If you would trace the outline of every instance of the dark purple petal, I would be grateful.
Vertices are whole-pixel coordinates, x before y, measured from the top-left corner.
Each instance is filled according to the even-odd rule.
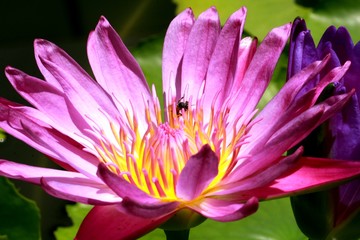
[[[334,190],[339,197],[336,212],[337,219],[336,220],[336,225],[340,224],[353,214],[359,211],[360,207],[360,179],[356,179],[348,183],[342,185],[337,188],[339,189]]]
[[[305,21],[303,19],[297,18],[294,22],[292,27],[290,39],[290,48],[288,66],[287,79],[290,79],[294,75],[307,66],[313,62],[320,59],[317,54],[315,44],[312,38],[309,30],[307,30]]]
[[[348,104],[344,106],[341,113],[337,113],[334,117],[331,118],[329,123],[331,135],[334,139],[331,149],[330,155],[334,158],[340,159],[353,160],[360,160],[360,108],[357,97],[356,95],[353,95],[350,100]]]
[[[204,145],[197,154],[190,157],[180,175],[176,187],[176,191],[177,197],[186,200],[190,200],[194,199],[201,194],[201,193],[210,183],[218,174],[218,158],[209,145]]]

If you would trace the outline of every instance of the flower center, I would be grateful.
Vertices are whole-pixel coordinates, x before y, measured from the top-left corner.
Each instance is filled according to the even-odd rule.
[[[230,172],[236,163],[239,152],[246,128],[242,124],[238,130],[236,124],[229,131],[227,119],[229,115],[229,110],[223,109],[215,114],[213,106],[209,119],[204,120],[203,113],[200,101],[197,102],[195,107],[189,106],[179,108],[179,101],[174,100],[167,110],[167,122],[162,123],[160,107],[157,100],[152,106],[154,115],[150,114],[150,105],[145,112],[147,127],[141,134],[136,116],[126,111],[126,119],[120,119],[118,126],[110,121],[110,131],[102,131],[100,142],[100,146],[96,147],[100,160],[109,166],[111,170],[121,176],[126,180],[152,196],[166,200],[178,200],[176,194],[176,186],[178,178],[188,159],[199,151],[204,144],[209,144],[219,158],[219,174],[208,187],[213,187]]]

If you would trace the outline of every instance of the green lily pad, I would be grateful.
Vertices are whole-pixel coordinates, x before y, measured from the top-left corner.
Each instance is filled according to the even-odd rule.
[[[27,199],[18,193],[13,184],[8,180],[1,177],[0,180],[0,190],[1,194],[0,203],[0,239],[16,240],[19,239],[36,240],[40,239],[40,216],[39,211],[36,205],[33,201]]]
[[[265,239],[270,240],[303,240],[307,239],[297,227],[295,220],[293,216],[290,204],[289,199],[285,198],[286,199],[281,199],[264,202],[261,203],[258,211],[253,215],[235,222],[223,223],[208,220],[199,226],[190,230],[190,239],[211,239],[216,240],[224,239],[261,240]],[[163,231],[158,229],[141,238],[143,240],[158,240],[165,239]]]
[[[288,198],[262,202],[258,211],[251,216],[235,222],[223,223],[210,220],[207,220],[202,224],[190,230],[190,239],[224,239],[261,240],[265,239],[270,240],[305,240],[306,238],[297,227],[295,220],[293,216],[289,200]],[[72,239],[75,235],[83,219],[91,208],[91,206],[82,204],[67,205],[67,212],[75,224],[71,227],[62,227],[57,229],[55,233],[57,240],[63,240]],[[144,240],[165,240],[165,235],[162,229],[157,229],[139,239]]]
[[[143,71],[150,88],[154,83],[160,103],[162,103],[162,74],[161,70],[162,60],[162,50],[163,46],[164,36],[157,36],[140,43],[137,47],[131,51],[134,56],[141,67]]]
[[[223,24],[233,11],[235,11],[242,6],[246,6],[248,10],[247,21],[246,19],[245,30],[257,37],[261,40],[267,33],[271,29],[289,22],[293,21],[295,17],[299,16],[305,19],[309,28],[312,32],[315,41],[318,41],[324,31],[329,25],[344,26],[348,29],[354,40],[360,40],[360,21],[357,19],[360,14],[360,0],[348,0],[342,1],[332,0],[328,1],[320,0],[315,1],[307,0],[299,0],[295,1],[283,0],[254,1],[252,0],[233,1],[211,0],[207,1],[197,0],[173,0],[177,5],[177,12],[180,12],[186,8],[191,7],[197,15],[209,7],[214,5],[218,10]]]
[[[54,236],[55,234],[57,240],[63,240],[74,239],[75,236],[83,220],[87,214],[91,209],[94,206],[77,203],[77,204],[72,205],[68,205],[66,206],[66,210],[69,216],[72,220],[73,221],[73,225],[69,227],[58,227],[54,233]]]
[[[242,6],[246,6],[248,11],[245,26],[246,31],[262,40],[269,31],[273,28],[287,23],[294,20],[295,16],[303,16],[308,15],[309,10],[294,3],[293,1],[283,0],[255,1],[251,0],[233,1],[211,0],[207,1],[193,0],[173,0],[177,5],[177,12],[181,12],[188,7],[192,8],[196,16],[211,6],[215,6],[219,13],[222,23],[225,23],[226,19],[234,12]]]
[[[360,13],[360,0],[350,0],[338,1],[334,0],[326,1],[318,1],[319,3],[313,7],[308,16],[303,17],[306,21],[308,27],[311,31],[315,41],[318,42],[322,35],[324,31],[329,25],[333,25],[337,27],[341,26],[345,26],[350,33],[354,42],[360,41],[360,23],[359,19]]]

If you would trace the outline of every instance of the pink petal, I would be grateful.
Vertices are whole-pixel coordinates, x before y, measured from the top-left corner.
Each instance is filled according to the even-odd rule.
[[[190,200],[194,199],[200,195],[202,191],[206,188],[218,173],[218,158],[209,145],[204,145],[197,154],[190,157],[185,166],[181,172],[176,186],[176,191],[177,197],[186,200]]]
[[[81,203],[95,205],[100,205],[112,203],[120,203],[122,199],[115,194],[109,187],[101,183],[96,182],[84,176],[78,176],[74,177],[69,174],[63,174],[63,176],[49,176],[41,178],[41,184],[43,189],[48,193],[54,197]]]
[[[123,212],[126,212],[133,215],[145,218],[155,218],[169,216],[173,214],[177,210],[180,203],[178,202],[170,201],[170,202],[163,200],[165,201],[160,201],[152,203],[143,202],[135,201],[127,197],[124,197],[120,207],[118,208],[121,208]]]
[[[253,197],[249,199],[244,203],[239,203],[213,198],[206,198],[198,204],[194,206],[190,207],[204,216],[211,219],[222,222],[226,222],[239,220],[252,214],[256,212],[258,208],[258,202],[257,198]]]
[[[169,103],[172,103],[173,99],[170,98],[181,95],[181,89],[179,86],[181,78],[180,74],[181,72],[181,63],[189,35],[195,20],[193,13],[190,9],[186,9],[181,13],[174,18],[170,24],[166,33],[164,41],[163,53],[162,62],[162,80],[163,92],[167,95],[164,96],[165,108],[166,110]]]
[[[205,91],[204,89],[205,94],[204,101],[212,104],[212,102],[215,95],[219,94],[219,100],[215,106],[216,111],[223,102],[224,98],[231,87],[233,83],[233,77],[236,65],[236,57],[234,61],[234,52],[237,53],[239,47],[235,44],[239,44],[245,21],[246,13],[246,8],[243,7],[231,15],[225,24],[218,38],[209,66],[208,72],[206,78]],[[208,104],[208,108],[204,109],[205,113],[210,110],[211,104]]]
[[[232,104],[229,106],[234,114],[234,120],[241,115],[246,119],[251,114],[258,103],[268,85],[279,57],[287,41],[291,27],[290,23],[286,25],[273,29],[264,39],[258,48],[246,72],[240,88],[238,90],[234,95],[230,96],[232,100]]]
[[[83,221],[75,238],[75,240],[93,240],[116,239],[120,240],[131,239],[136,239],[149,232],[156,228],[167,220],[170,216],[153,219],[148,219],[136,217],[128,214],[123,213],[119,211],[116,205],[109,205],[107,206],[96,206],[91,210]]]
[[[68,54],[54,44],[51,43],[45,40],[37,39],[35,42],[35,52],[43,68],[45,68],[52,77],[58,81],[65,93],[69,98],[71,102],[78,102],[78,104],[74,103],[74,105],[83,109],[92,108],[85,112],[96,111],[101,109],[111,116],[114,116],[117,111],[113,103],[109,97],[99,85],[86,73],[84,69],[79,66],[77,62],[72,59]]]
[[[317,188],[323,188],[338,184],[341,182],[349,180],[360,176],[360,161],[349,161],[329,159],[302,157],[299,162],[298,167],[283,177],[278,179],[271,184],[248,192],[249,195],[258,197],[260,199],[270,199],[272,198],[288,196],[310,191],[309,189],[315,190]]]
[[[150,203],[159,202],[159,200],[151,196],[139,189],[136,185],[132,184],[127,181],[122,177],[110,171],[106,165],[102,163],[100,164],[99,165],[97,175],[120,197],[124,198],[126,197],[134,200],[135,201],[146,203]]]
[[[93,119],[100,120],[104,118],[104,112],[113,119],[117,119],[118,111],[109,96],[95,81],[91,79],[77,63],[70,59],[72,65],[59,62],[67,54],[54,45],[44,41],[39,42],[40,46],[47,46],[46,50],[52,52],[39,52],[39,57],[42,64],[54,77],[60,84],[68,100],[67,104],[71,103],[76,110],[80,112],[82,116],[87,116]],[[100,108],[103,112],[99,112]],[[84,120],[89,120],[85,118]]]
[[[241,171],[234,172],[234,178],[230,180],[226,179],[221,183],[211,192],[206,195],[211,196],[222,196],[238,192],[245,191],[260,187],[266,185],[270,183],[285,173],[294,168],[297,162],[301,156],[303,152],[303,148],[301,147],[292,154],[286,157],[281,157],[279,161],[274,163],[268,167],[257,172],[252,175],[247,177],[243,176]],[[251,169],[251,165],[258,165],[261,160],[259,157],[257,160],[253,161],[249,165],[245,166]],[[224,184],[229,181],[231,183]],[[238,200],[244,200],[243,199]]]
[[[152,99],[149,88],[142,71],[139,65],[126,47],[117,33],[112,27],[105,17],[101,17],[95,30],[89,35],[87,47],[87,51],[90,64],[96,79],[99,83],[107,92],[111,97],[117,106],[118,110],[124,115],[124,109],[138,113],[139,120],[145,114],[145,103],[148,101],[152,102]]]
[[[31,166],[23,164],[5,160],[0,160],[0,175],[3,176],[28,182],[39,185],[41,182],[41,178],[48,177],[61,177],[66,176],[76,178],[76,177],[83,178],[83,176],[81,173],[65,171],[63,170],[58,170],[46,168]]]
[[[258,140],[259,144],[255,147],[251,149],[250,157],[237,166],[235,168],[229,175],[226,180],[227,183],[234,182],[247,177],[274,164],[282,154],[288,150],[294,143],[298,143],[301,139],[312,131],[320,122],[321,117],[323,113],[323,109],[311,109],[291,122],[287,123],[283,123],[284,125],[281,132],[272,133],[276,135],[271,142]]]
[[[72,134],[75,132],[80,133],[79,129],[75,126],[67,108],[66,102],[64,98],[64,93],[57,88],[47,82],[28,75],[19,70],[9,67],[7,67],[5,71],[7,77],[13,86],[19,94],[40,111],[46,114],[52,121],[54,128],[61,129],[69,135],[76,137],[76,134]]]
[[[298,143],[316,127],[342,108],[350,98],[353,92],[350,93],[331,97],[319,104],[309,109],[293,119],[289,119],[290,113],[282,115],[284,116],[279,115],[275,124],[264,129],[259,129],[255,132],[249,131],[249,134],[259,136],[252,140],[248,145],[244,146],[243,154],[256,153],[263,149],[266,143],[266,147],[272,148],[280,152],[272,154],[281,154]],[[300,108],[303,102],[298,102],[291,106],[296,109]],[[315,116],[319,116],[320,118],[316,120]]]
[[[247,69],[249,66],[252,60],[257,48],[257,43],[258,43],[257,39],[253,39],[250,37],[246,37],[241,40],[239,46],[237,57],[237,62],[236,71],[234,75],[234,82],[230,90],[230,91],[229,95],[233,95],[240,87]]]
[[[80,151],[80,155],[84,156],[85,162],[83,166],[87,169],[91,169],[96,170],[95,166],[98,164],[98,160],[94,156],[87,153],[80,149],[81,145],[77,143],[73,140],[58,132],[46,123],[47,122],[51,122],[47,117],[47,116],[37,110],[32,108],[19,106],[16,104],[0,98],[0,127],[6,132],[26,143],[49,157],[65,169],[73,171],[76,168],[72,167],[75,163],[71,161],[69,165],[64,157],[69,152],[62,150],[59,155],[58,147],[54,148],[49,147],[49,142],[45,141],[37,139],[37,133],[48,131],[48,133],[57,139],[62,139],[60,140],[53,140],[55,145],[62,143],[75,151]],[[72,161],[80,157],[75,153],[75,157],[71,156]],[[27,131],[31,128],[34,128],[34,130]],[[39,132],[36,130],[40,128]],[[43,120],[47,121],[42,123]]]
[[[62,162],[70,166],[77,171],[87,176],[92,179],[97,180],[96,174],[97,168],[96,166],[99,162],[97,158],[83,150],[83,148],[76,144],[72,140],[52,129],[42,127],[31,121],[20,117],[16,118],[20,120],[21,132],[29,138],[27,144],[35,146],[42,146],[39,150],[46,149],[52,154],[50,156],[54,157],[56,161]]]
[[[211,7],[200,15],[192,28],[187,42],[182,64],[181,85],[181,95],[177,95],[177,100],[185,95],[188,96],[193,96],[195,102],[196,101],[195,96],[199,95],[199,90],[206,76],[210,59],[215,47],[221,27],[219,17],[215,7]]]
[[[21,125],[21,119],[28,119],[35,120],[23,112],[27,112],[26,113],[30,112],[36,116],[44,116],[43,120],[47,117],[35,109],[33,109],[26,107],[21,107],[4,99],[0,98],[0,128],[9,134],[15,137],[28,144],[34,148],[48,156],[56,158],[58,156],[52,152],[52,151],[33,141],[30,136],[25,133]],[[37,120],[36,123],[41,126],[45,127],[51,127],[41,120]]]
[[[177,207],[179,203],[175,202],[166,202],[151,196],[141,190],[136,186],[126,181],[126,180],[110,171],[103,163],[99,165],[98,175],[115,193],[123,199],[121,206],[124,212],[128,212],[134,215],[150,218],[157,217],[169,214],[174,211]]]
[[[267,128],[275,123],[272,116],[276,116],[283,115],[285,111],[293,102],[297,94],[301,89],[304,84],[310,80],[323,69],[329,60],[329,56],[322,61],[317,61],[313,63],[299,73],[293,77],[286,83],[269,103],[267,103],[263,110],[259,114],[254,121],[261,119],[258,123],[253,126],[250,131],[255,133],[256,132],[260,133],[259,129]],[[254,134],[251,134],[251,138],[255,137]]]
[[[310,80],[325,66],[328,61],[329,57],[328,57],[318,64],[316,62],[292,78],[290,80],[270,102],[265,107],[257,117],[255,120],[262,119],[250,131],[252,136],[249,141],[257,135],[252,133],[254,133],[261,129],[267,128],[268,129],[275,125],[275,121],[271,121],[274,117],[285,116],[287,120],[283,121],[289,121],[310,107],[314,105],[320,94],[327,85],[332,82],[339,81],[344,75],[348,69],[349,63],[344,64],[344,66],[332,69],[326,76],[322,78],[318,85],[313,89],[309,91],[299,98],[295,99],[297,95],[305,83]],[[307,70],[311,70],[314,65],[314,72],[309,75]],[[306,76],[306,80],[301,78]]]

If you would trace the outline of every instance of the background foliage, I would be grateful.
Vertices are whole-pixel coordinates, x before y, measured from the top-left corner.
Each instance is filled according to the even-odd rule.
[[[161,53],[163,37],[169,23],[175,14],[190,6],[196,14],[213,5],[217,7],[223,24],[229,15],[243,5],[247,6],[248,14],[245,30],[248,34],[256,36],[261,40],[270,29],[291,21],[297,16],[305,18],[314,38],[318,40],[328,25],[342,26],[346,26],[355,40],[360,40],[360,0],[256,0],[229,1],[219,0],[151,0],[117,1],[56,0],[52,1],[40,0],[30,1],[17,1],[2,1],[0,5],[2,20],[0,24],[2,31],[0,38],[0,68],[4,69],[6,65],[11,65],[35,76],[41,76],[36,66],[33,56],[32,42],[34,38],[45,38],[57,44],[64,49],[89,71],[89,66],[86,59],[86,39],[88,34],[95,26],[100,15],[105,15],[135,55],[143,69],[149,83],[155,84],[159,96],[161,96]],[[72,239],[83,218],[89,210],[89,206],[68,203],[48,196],[38,187],[14,181],[16,187],[7,180],[0,178],[0,239],[46,239]],[[276,240],[287,239],[305,239],[296,226],[289,205],[288,198],[262,203],[259,211],[253,216],[237,222],[226,224],[208,221],[191,231],[191,239],[272,239]],[[11,137],[0,134],[0,157],[30,164],[48,167],[55,167],[48,159],[27,146]],[[285,51],[278,65],[272,82],[261,104],[262,106],[274,95],[285,80],[286,62],[287,57]],[[0,82],[0,96],[17,102],[24,103],[22,99],[14,92],[3,75]],[[156,230],[141,239],[165,239],[161,230]]]

